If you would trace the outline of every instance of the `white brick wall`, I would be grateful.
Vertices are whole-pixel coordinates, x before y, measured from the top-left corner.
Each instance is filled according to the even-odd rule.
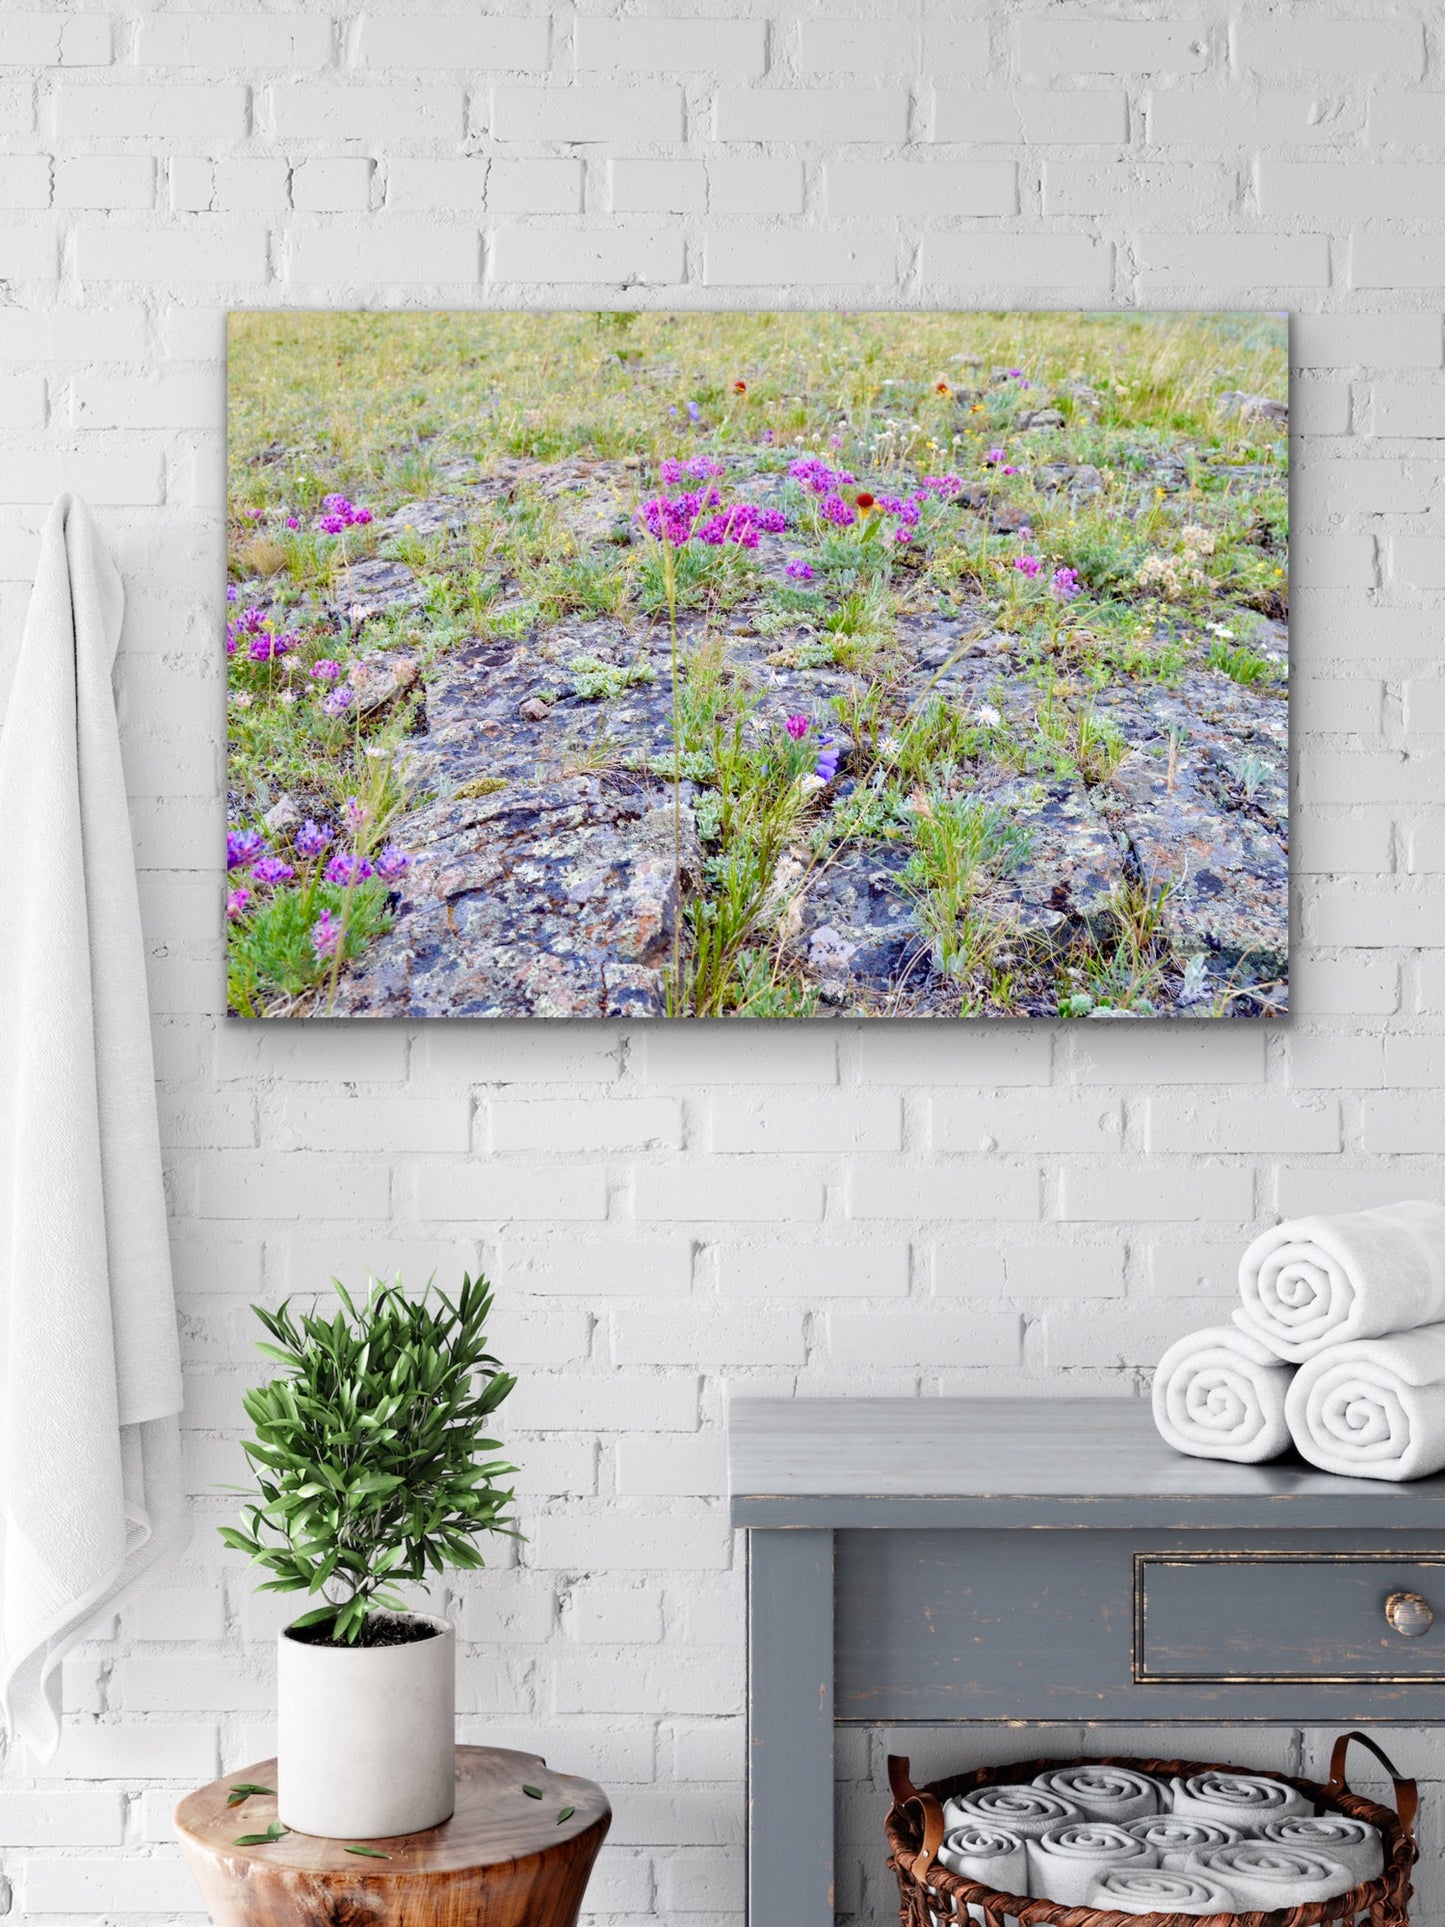
[[[129,582],[120,682],[146,911],[189,1382],[188,1446],[201,1529],[185,1567],[67,1672],[74,1717],[46,1773],[13,1756],[0,1773],[0,1847],[17,1917],[66,1924],[199,1918],[166,1819],[174,1794],[270,1744],[270,1638],[279,1619],[214,1540],[252,1359],[247,1304],[365,1268],[489,1266],[502,1287],[497,1343],[525,1374],[511,1414],[529,1535],[516,1564],[459,1584],[465,1736],[531,1746],[610,1785],[618,1820],[590,1901],[593,1921],[732,1923],[740,1913],[742,1571],[720,1501],[722,1417],[730,1391],[1136,1393],[1157,1350],[1222,1292],[1248,1225],[1275,1212],[1442,1189],[1445,1070],[1445,535],[1445,36],[1425,0],[1154,8],[959,1],[799,15],[788,0],[557,14],[508,0],[487,11],[280,3],[232,10],[0,11],[0,701],[47,501],[68,485],[94,500]],[[273,305],[808,305],[1271,305],[1295,310],[1298,1013],[1287,1028],[726,1028],[222,1026],[215,876],[222,747],[219,662],[224,308]],[[881,1736],[840,1736],[840,1906],[879,1921],[890,1912],[877,1872]],[[1033,1738],[909,1734],[929,1771]],[[1314,1742],[1249,1731],[1219,1737],[1226,1756],[1316,1758]],[[1405,1763],[1445,1781],[1441,1741],[1403,1733]]]

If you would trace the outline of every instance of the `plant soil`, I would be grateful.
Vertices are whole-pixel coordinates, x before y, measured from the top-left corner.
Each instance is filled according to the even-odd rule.
[[[366,1615],[357,1639],[353,1642],[337,1642],[332,1640],[327,1621],[300,1628],[287,1628],[287,1636],[299,1643],[317,1646],[344,1645],[373,1648],[416,1643],[439,1636],[437,1627],[429,1620],[418,1616],[373,1612]]]

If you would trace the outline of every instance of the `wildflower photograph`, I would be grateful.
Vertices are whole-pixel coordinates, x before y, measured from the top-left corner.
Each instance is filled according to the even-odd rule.
[[[1288,1010],[1288,361],[1285,317],[1243,313],[233,313],[228,347],[227,1006],[234,1017],[1262,1019]]]

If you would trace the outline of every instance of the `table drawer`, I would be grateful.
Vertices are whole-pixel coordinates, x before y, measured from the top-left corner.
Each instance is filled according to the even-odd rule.
[[[1328,1554],[1217,1550],[1136,1552],[1134,1561],[1135,1681],[1445,1681],[1445,1556],[1365,1552]]]

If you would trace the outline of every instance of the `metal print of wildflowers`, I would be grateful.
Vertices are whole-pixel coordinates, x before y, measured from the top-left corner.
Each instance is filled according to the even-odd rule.
[[[1287,348],[1284,318],[1236,314],[237,314],[229,323],[228,1007],[238,1017],[1260,1018],[1286,1010],[1288,950]]]

